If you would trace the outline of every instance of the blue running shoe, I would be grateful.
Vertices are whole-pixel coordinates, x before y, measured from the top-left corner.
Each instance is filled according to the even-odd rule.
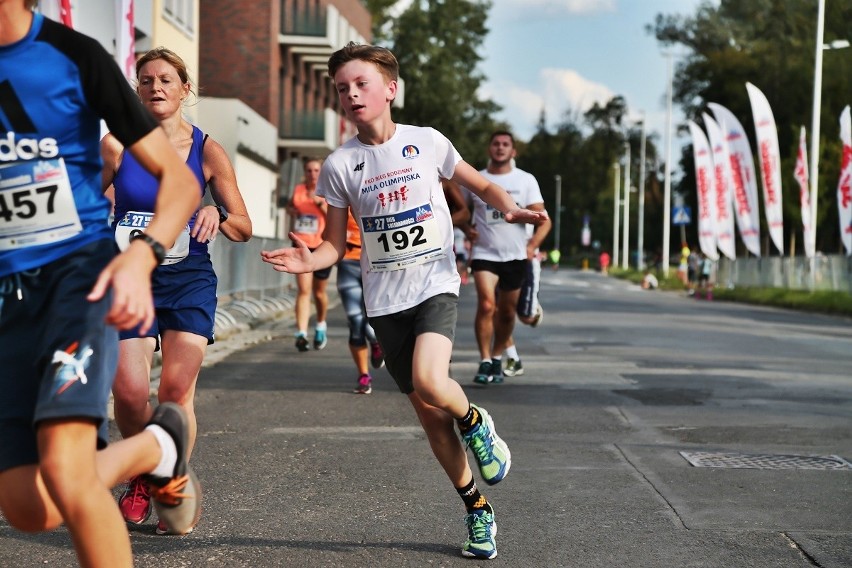
[[[487,384],[491,382],[493,378],[491,374],[491,361],[482,361],[479,366],[477,373],[474,377],[473,382],[479,384]]]
[[[508,474],[511,464],[511,456],[508,446],[496,433],[492,419],[485,409],[472,404],[470,405],[480,414],[481,420],[475,427],[461,436],[466,446],[472,450],[484,481],[490,485],[494,485],[500,481]]]
[[[484,509],[476,509],[464,517],[468,531],[468,539],[464,544],[462,550],[463,556],[474,558],[491,559],[495,558],[497,554],[495,538],[497,531],[497,527],[494,518],[494,514]]]
[[[295,346],[299,352],[305,352],[309,350],[309,344],[307,339],[303,332],[296,335]]]
[[[320,350],[324,348],[327,344],[327,335],[326,330],[317,329],[315,332],[313,344],[316,350]]]
[[[492,359],[491,364],[491,372],[492,382],[496,384],[503,383],[504,378],[501,359]]]

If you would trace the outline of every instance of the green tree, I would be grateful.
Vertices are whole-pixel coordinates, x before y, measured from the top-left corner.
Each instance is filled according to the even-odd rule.
[[[753,83],[767,95],[777,123],[782,161],[782,180],[786,239],[788,243],[791,231],[802,234],[798,202],[798,188],[792,176],[800,126],[805,124],[810,131],[814,76],[814,59],[817,7],[815,0],[720,0],[719,4],[703,3],[692,17],[659,15],[649,29],[664,46],[686,49],[686,55],[681,57],[679,49],[674,84],[674,100],[682,105],[688,117],[700,122],[700,113],[707,110],[707,102],[715,102],[724,105],[740,118],[749,135],[753,150],[755,145],[751,110],[745,87],[745,81]],[[819,250],[836,252],[839,240],[836,199],[834,193],[839,173],[840,150],[838,116],[848,102],[849,86],[852,82],[852,65],[848,53],[824,52],[821,126],[817,246]],[[825,40],[848,39],[852,8],[848,0],[826,0]],[[685,175],[677,190],[694,198],[694,177],[692,167],[691,148],[686,148],[681,163]]]
[[[480,99],[477,92],[486,77],[476,69],[481,60],[481,47],[488,31],[486,21],[491,4],[489,0],[414,0],[408,8],[395,19],[390,18],[389,11],[395,2],[388,0],[368,0],[367,5],[374,19],[373,28],[377,43],[381,43],[393,51],[399,62],[404,83],[404,106],[393,110],[395,120],[404,123],[434,127],[452,141],[461,154],[472,163],[478,162],[478,156],[484,156],[484,149],[490,134],[498,125],[492,118],[501,108],[493,101]]]

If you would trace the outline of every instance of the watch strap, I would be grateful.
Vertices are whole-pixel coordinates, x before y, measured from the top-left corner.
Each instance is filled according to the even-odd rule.
[[[162,264],[164,262],[166,254],[166,248],[159,242],[144,232],[140,232],[133,235],[130,239],[131,242],[135,240],[141,240],[150,246],[158,264]]]

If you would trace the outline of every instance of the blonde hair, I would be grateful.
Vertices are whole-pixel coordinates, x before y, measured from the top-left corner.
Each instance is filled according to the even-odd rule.
[[[190,85],[189,92],[196,96],[192,83],[189,78],[187,67],[182,58],[172,51],[167,48],[160,46],[150,50],[140,57],[136,62],[136,71],[137,81],[142,67],[149,62],[161,59],[165,61],[175,68],[182,83]]]

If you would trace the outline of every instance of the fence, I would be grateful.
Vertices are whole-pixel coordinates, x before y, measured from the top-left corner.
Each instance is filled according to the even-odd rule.
[[[260,250],[271,250],[292,245],[289,240],[254,237],[248,243],[233,243],[220,234],[210,248],[212,261],[218,278],[217,295],[220,303],[216,313],[216,337],[225,337],[228,333],[250,326],[253,322],[274,317],[284,311],[291,310],[294,302],[292,292],[295,287],[295,279],[292,275],[275,271],[272,266],[261,261]]]
[[[740,258],[735,261],[722,257],[717,268],[717,284],[721,286],[736,287],[736,286],[749,287],[782,288],[807,290],[844,291],[852,293],[852,257],[837,255],[830,256],[818,256],[812,259],[801,257],[790,257]]]

